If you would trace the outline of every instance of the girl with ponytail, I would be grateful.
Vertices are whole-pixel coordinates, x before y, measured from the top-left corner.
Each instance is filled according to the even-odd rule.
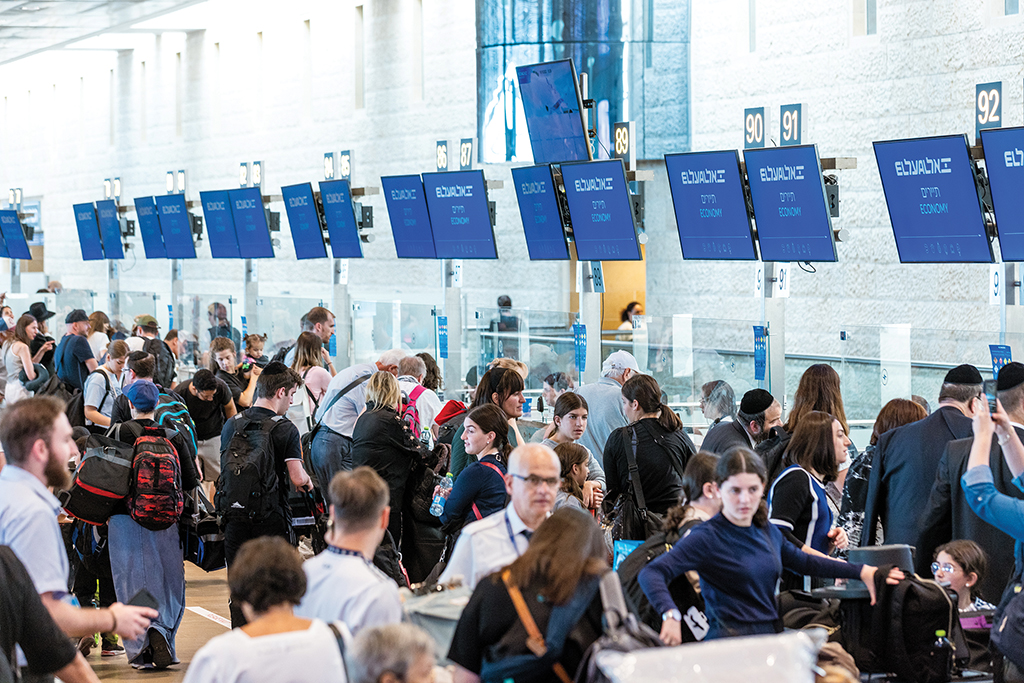
[[[504,479],[511,447],[509,443],[509,425],[507,415],[495,404],[489,403],[471,409],[464,420],[462,438],[466,453],[479,459],[469,464],[458,478],[441,514],[441,520],[447,530],[454,531],[466,524],[502,510],[506,505],[506,491]]]

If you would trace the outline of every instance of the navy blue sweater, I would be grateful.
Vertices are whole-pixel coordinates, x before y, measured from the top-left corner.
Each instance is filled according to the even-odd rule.
[[[494,454],[484,456],[479,462],[472,462],[460,473],[446,503],[440,519],[445,525],[454,520],[463,520],[465,524],[478,520],[471,507],[475,502],[482,518],[504,509],[506,505],[506,490],[503,478],[491,468],[482,463],[489,463],[497,467],[504,474],[507,468],[497,460]]]
[[[700,577],[701,589],[709,619],[743,623],[775,621],[778,617],[775,590],[784,566],[797,573],[823,577],[859,579],[862,566],[805,554],[785,539],[775,525],[742,527],[732,524],[721,513],[695,527],[686,537],[679,540],[671,550],[656,559],[640,572],[638,579],[644,593],[660,614],[676,608],[667,584],[688,570],[696,570]]]

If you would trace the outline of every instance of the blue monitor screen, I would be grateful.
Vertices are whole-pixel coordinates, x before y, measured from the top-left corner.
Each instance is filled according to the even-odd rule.
[[[641,254],[637,238],[633,210],[623,164],[619,159],[566,164],[561,167],[578,259],[586,261],[595,260],[641,260]]]
[[[116,202],[112,200],[102,200],[96,202],[96,206],[104,254],[107,259],[124,259],[123,248],[120,239],[120,224]]]
[[[794,146],[743,150],[762,260],[772,262],[833,262],[837,259],[831,222],[817,152],[816,145]]]
[[[307,182],[295,185],[282,187],[282,192],[297,259],[327,258],[327,254],[319,217],[311,185]]]
[[[104,260],[104,254],[95,212],[95,207],[91,202],[73,205],[83,260]]]
[[[31,257],[16,210],[0,210],[0,235],[3,243],[0,257],[30,259]]]
[[[381,178],[398,258],[435,258],[435,250],[430,219],[424,197],[423,184],[418,174],[405,176],[390,176]]]
[[[965,136],[961,135],[879,142],[873,142],[876,159],[901,262],[992,262],[991,245],[986,235],[981,207]]]
[[[997,227],[1002,261],[1024,261],[1024,186],[1024,127],[998,129],[984,129],[981,134]]]
[[[516,71],[535,164],[590,160],[589,141],[584,127],[577,81],[572,60],[565,60],[517,67]]]
[[[140,197],[134,199],[136,214],[147,259],[162,258],[167,257],[159,222],[156,205],[153,197]]]
[[[529,254],[531,260],[569,260],[569,254],[551,172],[550,165],[535,166],[511,169]]]
[[[202,206],[206,224],[206,230],[213,258],[241,258],[228,194],[226,191],[209,191],[200,193]]]
[[[723,151],[665,155],[665,159],[681,246],[684,259],[733,260],[755,260],[757,256],[755,251],[751,223],[743,190],[738,151]]]
[[[230,190],[229,195],[235,230],[238,240],[239,254],[244,258],[274,258],[274,253],[267,218],[262,199],[260,187],[250,187]]]
[[[434,240],[436,258],[473,259],[497,259],[495,241],[489,213],[484,174],[482,170],[472,170],[440,173],[423,173],[423,180]]]
[[[7,248],[5,240],[3,236],[3,224],[10,222],[12,229],[16,227],[20,230],[20,222],[18,221],[17,212],[12,210],[0,210],[0,257],[5,258],[10,258],[10,254]]]
[[[334,258],[363,258],[362,250],[351,195],[349,182],[345,180],[321,181],[319,185],[324,215],[326,222],[332,251]]]
[[[167,195],[158,195],[155,199],[159,217],[160,227],[166,251],[166,256],[171,259],[196,258],[195,248],[192,236],[192,230],[184,194],[169,194]]]

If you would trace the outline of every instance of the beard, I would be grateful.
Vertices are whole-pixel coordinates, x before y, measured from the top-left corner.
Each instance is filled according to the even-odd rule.
[[[67,463],[51,457],[48,461],[44,471],[47,485],[59,489],[66,489],[70,484],[71,479]]]

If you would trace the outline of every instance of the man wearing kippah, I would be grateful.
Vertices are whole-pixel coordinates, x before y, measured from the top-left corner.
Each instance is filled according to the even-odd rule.
[[[1013,538],[979,518],[970,507],[959,481],[966,472],[970,452],[973,442],[973,437],[949,442],[941,458],[928,502],[921,520],[921,530],[916,553],[916,571],[923,576],[929,576],[936,549],[941,545],[952,540],[968,539],[977,543],[988,556],[988,569],[978,583],[978,589],[983,599],[994,604],[998,602],[1014,567]],[[1024,440],[1024,364],[1012,361],[999,370],[997,381],[997,397],[1020,437]],[[1000,493],[1024,500],[1024,493],[1012,483],[1013,477],[1003,456],[1001,445],[993,439],[990,452],[990,469],[993,482]],[[987,410],[987,403],[979,401],[977,410]]]
[[[734,420],[723,420],[714,425],[708,432],[700,446],[700,450],[720,455],[737,446],[753,449],[759,443],[765,440],[773,427],[781,426],[781,405],[768,391],[758,388],[745,392]]]
[[[952,369],[946,374],[938,396],[939,408],[926,418],[897,428],[881,435],[877,443],[866,500],[864,524],[860,544],[864,546],[880,544],[883,540],[877,537],[877,522],[881,521],[885,544],[908,544],[917,547],[920,531],[919,520],[930,495],[939,461],[948,442],[972,436],[972,419],[982,393],[982,376],[974,365],[964,364]]]

